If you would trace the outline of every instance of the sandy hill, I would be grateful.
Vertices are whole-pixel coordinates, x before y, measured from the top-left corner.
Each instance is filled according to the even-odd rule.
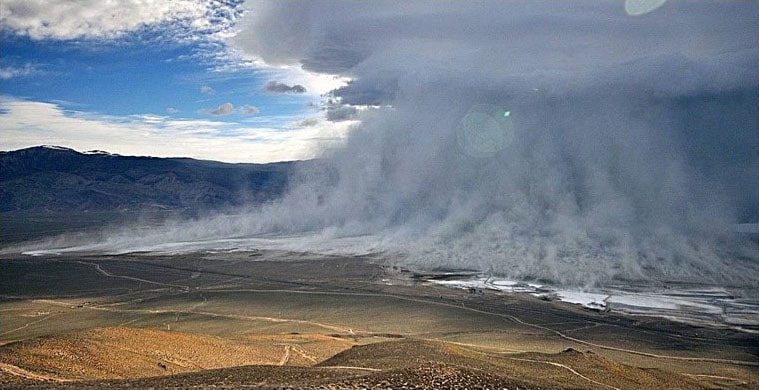
[[[606,389],[612,388],[637,389],[665,388],[676,389],[697,389],[706,387],[694,378],[655,369],[643,369],[614,362],[591,352],[582,352],[570,349],[557,354],[528,353],[516,354],[499,354],[479,351],[468,347],[439,341],[405,339],[357,345],[343,339],[321,335],[284,334],[280,335],[258,335],[233,340],[210,336],[159,330],[118,327],[97,329],[65,335],[39,338],[2,346],[3,382],[4,387],[177,387],[256,386],[262,388],[289,386],[300,388],[398,388],[421,389],[447,388]]]
[[[213,336],[149,329],[116,327],[95,329],[76,333],[37,338],[2,346],[2,363],[4,367],[32,377],[66,381],[72,380],[131,378],[158,376],[220,368],[249,365],[312,365],[352,345],[349,341],[318,335],[286,335],[254,336],[244,339],[225,339]]]

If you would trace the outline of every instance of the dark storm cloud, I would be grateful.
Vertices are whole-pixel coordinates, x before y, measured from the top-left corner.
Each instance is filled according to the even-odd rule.
[[[391,103],[395,98],[399,88],[397,80],[380,78],[363,78],[358,80],[353,80],[346,85],[333,91],[333,95],[341,97],[341,102],[345,104],[358,105],[382,105]]]
[[[311,118],[307,118],[300,121],[293,123],[294,128],[295,127],[312,127],[316,126],[321,123],[321,120],[317,117],[313,117]]]
[[[632,18],[621,1],[342,2],[278,1],[255,3],[232,43],[247,53],[274,65],[297,65],[313,71],[348,76],[354,81],[332,93],[341,104],[374,104],[382,108],[351,113],[363,121],[349,136],[344,147],[327,154],[340,180],[313,179],[295,187],[280,209],[270,210],[276,229],[294,230],[333,226],[351,233],[375,233],[401,240],[413,260],[430,264],[473,267],[521,278],[543,278],[561,283],[588,284],[613,277],[745,281],[756,267],[733,261],[741,257],[757,260],[756,252],[741,245],[726,247],[720,237],[731,223],[758,221],[757,133],[759,2],[674,2]],[[336,119],[353,106],[328,107]]]
[[[337,106],[326,108],[326,116],[327,120],[334,122],[349,120],[355,119],[358,113],[357,108],[352,106],[346,105],[337,105]]]
[[[396,77],[396,69],[434,71],[439,67],[463,71],[467,66],[480,63],[493,68],[495,74],[547,69],[571,71],[592,70],[615,63],[677,52],[699,57],[750,49],[755,42],[755,4],[744,2],[704,2],[695,5],[684,2],[671,2],[665,11],[634,18],[629,17],[619,2],[484,1],[475,3],[451,3],[421,2],[391,4],[351,2],[323,2],[285,1],[255,4],[248,18],[242,21],[243,30],[234,41],[238,46],[270,63],[279,64],[305,64],[308,69],[349,75],[384,74],[386,78]],[[471,72],[474,78],[489,77],[484,72]],[[426,70],[422,64],[438,65]],[[288,19],[293,23],[280,23]]]
[[[275,81],[271,81],[266,84],[264,88],[266,92],[283,93],[293,93],[300,94],[308,92],[305,87],[301,85],[297,84],[291,86],[287,84],[281,83]]]

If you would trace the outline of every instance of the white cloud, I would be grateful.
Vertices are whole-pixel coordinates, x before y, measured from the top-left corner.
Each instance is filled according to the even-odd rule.
[[[6,66],[0,67],[0,79],[7,79],[21,77],[26,77],[40,74],[42,71],[37,67],[31,64],[26,64],[22,67]]]
[[[166,113],[171,114],[175,114],[180,112],[180,110],[174,107],[168,107],[165,109]]]
[[[216,91],[211,87],[205,85],[200,87],[200,92],[203,94],[212,94]]]
[[[191,31],[226,35],[237,15],[233,5],[201,0],[120,0],[116,1],[84,0],[53,1],[39,0],[4,0],[0,5],[0,26],[11,31],[37,40],[46,38],[66,40],[68,39],[113,38],[147,26],[155,26],[165,23],[178,23],[175,38],[188,38],[184,32]]]
[[[247,58],[254,66],[257,72],[266,72],[268,78],[272,78],[280,80],[285,80],[290,84],[301,86],[306,90],[302,93],[298,93],[298,95],[319,98],[329,94],[330,92],[345,86],[350,82],[351,78],[346,76],[327,74],[322,74],[306,70],[300,66],[280,65],[275,65],[267,64],[257,60],[251,60],[252,56]],[[266,90],[266,85],[263,86],[264,90]]]
[[[3,130],[0,146],[0,150],[11,150],[44,144],[65,146],[80,150],[102,150],[125,155],[146,155],[162,157],[179,156],[230,162],[254,162],[259,163],[314,158],[323,148],[341,144],[351,124],[347,123],[334,124],[326,123],[321,126],[302,129],[254,127],[210,120],[183,120],[157,115],[146,115],[123,117],[95,115],[77,111],[65,110],[57,104],[20,100],[4,96],[0,105],[0,126]]]

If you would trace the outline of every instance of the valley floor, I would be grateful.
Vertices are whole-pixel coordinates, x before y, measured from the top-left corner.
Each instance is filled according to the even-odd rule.
[[[398,267],[387,258],[323,256],[279,251],[175,254],[138,253],[112,256],[81,253],[33,257],[7,254],[0,259],[0,383],[3,388],[160,387],[347,388],[473,388],[640,389],[663,388],[746,389],[759,387],[759,334],[681,324],[651,317],[634,317],[588,310],[573,304],[542,300],[525,294],[489,291],[475,294],[429,282],[428,278]]]

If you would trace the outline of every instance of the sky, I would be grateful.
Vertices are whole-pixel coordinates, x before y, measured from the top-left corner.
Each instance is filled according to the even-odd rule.
[[[127,0],[105,2],[97,0],[68,1],[8,0],[0,5],[0,149],[9,150],[44,144],[70,147],[82,151],[97,149],[127,155],[182,156],[231,162],[265,162],[312,158],[326,145],[339,144],[345,136],[350,121],[327,121],[324,95],[345,82],[340,78],[307,72],[293,66],[271,66],[239,53],[227,40],[235,33],[235,25],[246,12],[242,1],[181,0],[172,2]]]

